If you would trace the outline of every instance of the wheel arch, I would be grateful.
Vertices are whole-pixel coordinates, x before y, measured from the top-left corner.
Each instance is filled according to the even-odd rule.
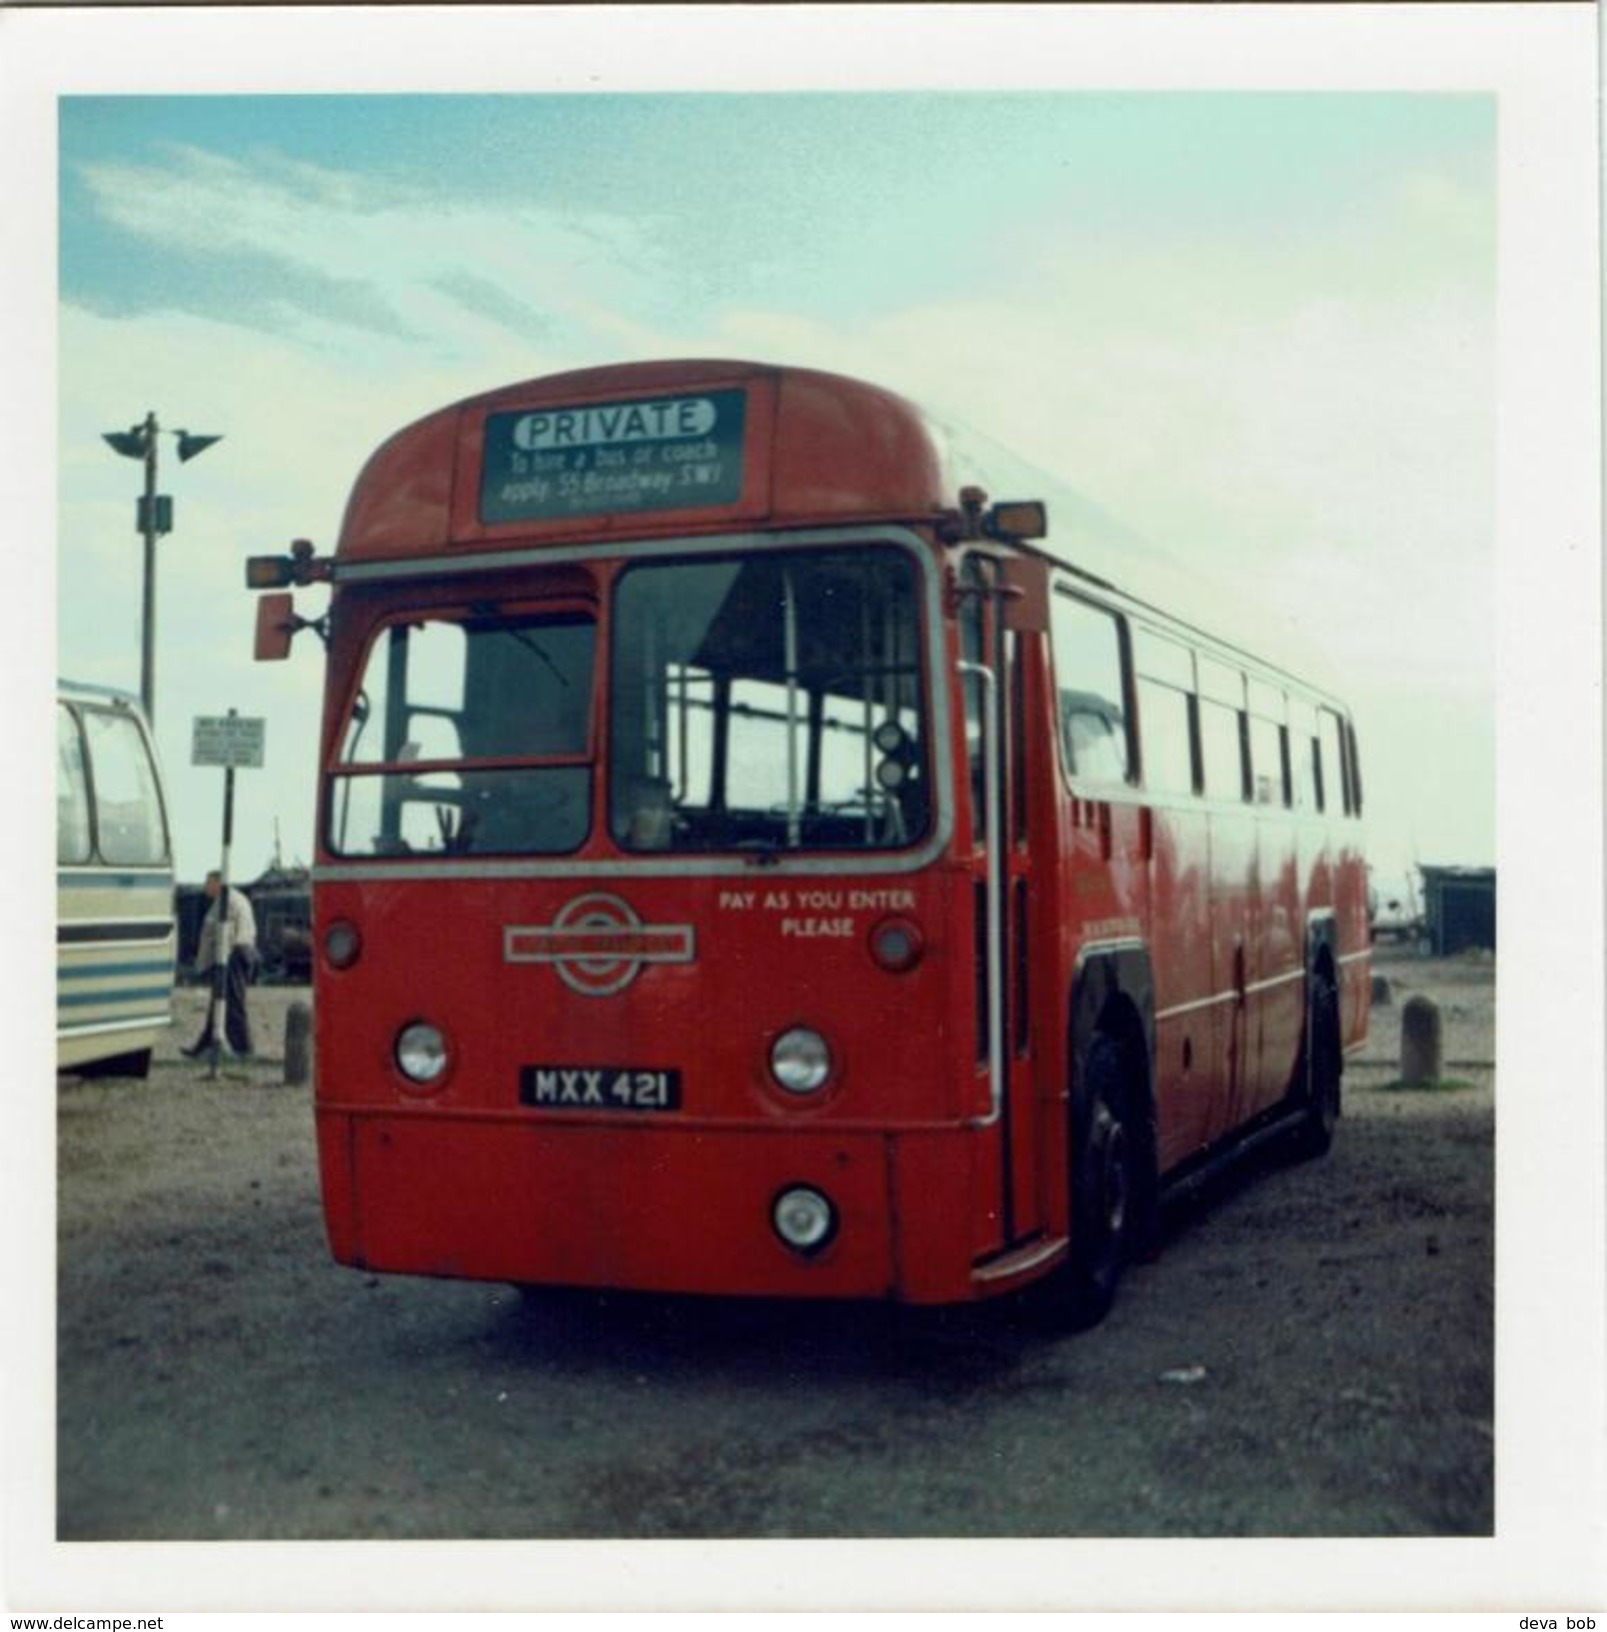
[[[1119,1035],[1139,1052],[1144,1063],[1145,1091],[1149,1100],[1154,1100],[1153,1071],[1155,1024],[1154,981],[1147,946],[1137,941],[1087,947],[1076,961],[1069,1001],[1069,1056],[1074,1093],[1081,1061],[1096,1034],[1103,1032]]]

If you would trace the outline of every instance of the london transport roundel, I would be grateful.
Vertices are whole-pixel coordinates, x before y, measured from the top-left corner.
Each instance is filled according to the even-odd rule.
[[[506,926],[504,933],[504,957],[507,962],[551,963],[563,982],[579,995],[602,998],[622,991],[636,979],[645,963],[690,963],[694,956],[694,933],[691,925],[649,925],[619,896],[594,891],[567,903],[548,926]]]

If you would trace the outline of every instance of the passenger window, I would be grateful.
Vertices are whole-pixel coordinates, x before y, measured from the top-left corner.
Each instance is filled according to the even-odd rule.
[[[1331,710],[1323,709],[1319,711],[1318,770],[1319,807],[1329,814],[1341,814],[1349,808],[1345,787],[1344,763],[1341,748],[1339,719]]]
[[[1224,704],[1202,698],[1199,705],[1204,791],[1208,797],[1219,800],[1241,801],[1246,797],[1240,711]]]
[[[1138,682],[1139,727],[1143,781],[1149,791],[1164,794],[1193,794],[1195,785],[1189,694],[1158,681],[1140,678]]]
[[[1282,726],[1262,715],[1251,715],[1250,720],[1250,742],[1253,800],[1258,805],[1283,806],[1288,803],[1285,776]]]
[[[1291,722],[1289,732],[1291,781],[1294,808],[1298,811],[1314,811],[1320,808],[1316,780],[1315,731],[1316,725],[1314,713],[1309,705],[1296,702],[1291,705]]]
[[[91,858],[91,841],[89,803],[81,734],[72,712],[62,704],[57,707],[57,864],[87,863]]]
[[[1132,629],[1133,666],[1136,672],[1141,775],[1146,789],[1158,794],[1192,794],[1197,788],[1193,734],[1194,654],[1189,648],[1139,625]]]
[[[1120,783],[1128,779],[1129,759],[1120,631],[1116,618],[1108,612],[1063,594],[1053,600],[1053,646],[1061,735],[1067,766],[1075,777]]]

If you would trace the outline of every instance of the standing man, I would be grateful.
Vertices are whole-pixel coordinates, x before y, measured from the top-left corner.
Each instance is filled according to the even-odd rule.
[[[258,963],[255,916],[249,899],[236,888],[228,888],[226,905],[229,953],[225,977],[226,1021],[225,1027],[228,1044],[237,1056],[248,1057],[253,1053],[247,998],[248,989],[256,973]],[[204,891],[212,904],[203,922],[196,962],[197,970],[212,971],[217,964],[221,885],[221,873],[215,870],[207,874]],[[191,1059],[209,1051],[213,1044],[214,1002],[208,1001],[205,1029],[192,1047],[181,1051]]]

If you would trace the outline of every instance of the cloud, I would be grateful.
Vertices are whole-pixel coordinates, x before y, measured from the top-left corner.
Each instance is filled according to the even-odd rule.
[[[177,310],[216,310],[217,278],[226,278],[231,315],[267,312],[281,341],[389,363],[426,353],[449,359],[564,326],[608,344],[639,342],[642,325],[625,315],[651,298],[655,250],[643,223],[597,212],[567,213],[526,204],[497,208],[463,202],[435,189],[367,178],[264,154],[241,159],[174,145],[163,164],[92,163],[78,168],[93,208],[104,222],[171,256],[187,273],[163,286],[163,302]]]
[[[1342,645],[1346,657],[1416,683],[1488,693],[1494,420],[1493,335],[1489,306],[1473,291],[1453,289],[1434,302],[1347,305],[1336,299],[1247,309],[1226,296],[1217,307],[1192,290],[1189,316],[1172,311],[1164,344],[1147,318],[1176,272],[1136,257],[1080,269],[1073,283],[1046,276],[1006,300],[977,298],[909,309],[845,332],[787,314],[730,313],[721,336],[741,349],[864,372],[996,437],[1045,471],[1095,500],[1154,545],[1158,571],[1188,570],[1234,626],[1252,604],[1289,621],[1295,641]],[[1130,575],[1124,560],[1091,563],[1121,581]],[[1402,644],[1396,630],[1409,616],[1416,639]],[[1219,292],[1239,281],[1224,264]],[[1342,643],[1330,624],[1346,608]]]

